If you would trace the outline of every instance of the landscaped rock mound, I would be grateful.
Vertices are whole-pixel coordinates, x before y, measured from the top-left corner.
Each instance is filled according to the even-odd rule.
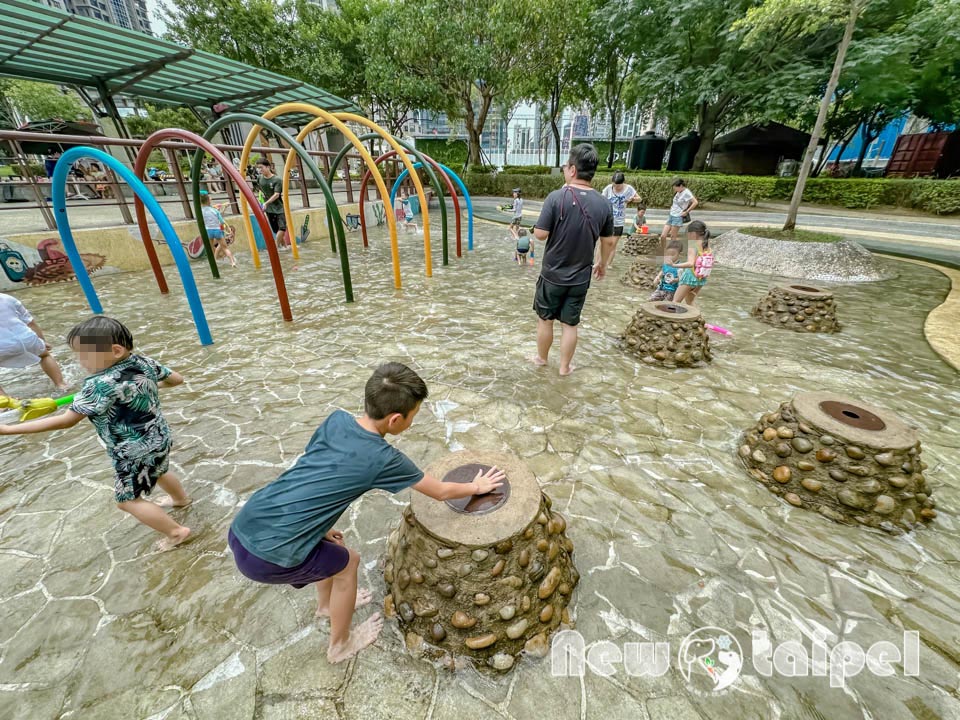
[[[695,306],[656,301],[645,303],[639,307],[621,339],[623,348],[640,357],[644,362],[671,367],[685,367],[697,365],[712,359],[708,337],[700,310]]]
[[[840,331],[840,325],[836,318],[836,308],[832,293],[822,289],[798,284],[782,284],[772,288],[751,312],[753,316],[765,323],[797,332],[808,332],[833,333]]]
[[[661,267],[661,263],[651,257],[640,256],[634,261],[629,269],[620,280],[622,284],[638,288],[652,293],[656,289],[654,285],[654,281]]]
[[[783,403],[778,411],[765,415],[744,436],[738,453],[750,474],[792,505],[807,508],[839,522],[872,526],[896,534],[936,517],[935,503],[922,472],[926,465],[919,460],[921,447],[916,433],[891,412],[853,399],[826,392],[799,393],[791,402]]]
[[[711,241],[719,265],[763,274],[820,281],[841,282],[872,282],[894,277],[895,273],[886,268],[871,252],[856,242],[849,240],[834,242],[810,242],[777,240],[746,235],[737,231],[732,231],[723,234]]]
[[[642,255],[658,255],[661,251],[661,240],[659,235],[637,233],[622,239],[619,247],[622,254],[633,256]]]
[[[579,577],[572,560],[573,545],[566,533],[566,518],[551,510],[551,500],[541,491],[534,475],[515,456],[463,451],[446,456],[426,471],[446,482],[472,482],[478,470],[496,466],[507,474],[507,483],[494,493],[441,503],[416,492],[388,543],[384,574],[389,592],[385,599],[385,612],[390,617],[398,615],[408,647],[456,666],[466,657],[478,666],[508,671],[522,651],[541,656],[548,651],[550,635],[562,625],[571,625],[567,607]]]

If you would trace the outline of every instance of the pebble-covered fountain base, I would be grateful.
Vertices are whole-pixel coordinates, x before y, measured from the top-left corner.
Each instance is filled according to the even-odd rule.
[[[642,304],[636,312],[621,338],[621,344],[626,350],[639,356],[644,362],[672,367],[685,367],[697,365],[712,359],[709,342],[701,312],[696,306],[655,301]]]
[[[636,233],[623,239],[620,245],[620,253],[631,256],[646,255],[659,255],[661,251],[661,240],[660,235]]]
[[[651,292],[655,289],[654,281],[660,269],[661,265],[652,257],[641,256],[636,259],[628,270],[621,279],[622,284],[637,288]]]
[[[566,518],[551,510],[551,499],[541,492],[537,480],[519,458],[509,455],[463,451],[446,456],[426,471],[446,482],[472,482],[478,470],[496,466],[507,473],[505,486],[488,495],[441,503],[415,492],[398,528],[389,537],[383,573],[389,592],[385,599],[385,612],[388,617],[398,616],[408,647],[457,668],[468,658],[477,666],[509,671],[522,652],[542,657],[548,652],[550,635],[562,626],[572,625],[567,607],[579,577],[572,560],[573,544],[566,534]]]
[[[835,333],[841,329],[836,317],[836,309],[832,293],[812,286],[800,284],[784,284],[773,287],[751,312],[753,316],[765,323],[797,332]]]
[[[738,452],[750,474],[792,505],[811,509],[835,521],[873,526],[897,534],[936,517],[935,504],[922,471],[926,466],[920,459],[921,448],[917,433],[889,411],[847,397],[825,392],[799,393],[792,401],[783,403],[779,410],[762,416],[758,424],[744,435]]]

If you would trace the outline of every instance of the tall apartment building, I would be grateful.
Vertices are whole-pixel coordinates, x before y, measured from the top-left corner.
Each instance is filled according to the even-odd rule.
[[[110,23],[121,27],[146,33],[151,33],[149,16],[145,0],[38,0],[43,4],[53,8],[74,14]]]

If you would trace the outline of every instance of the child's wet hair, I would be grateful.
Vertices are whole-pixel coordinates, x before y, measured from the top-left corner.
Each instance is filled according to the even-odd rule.
[[[701,236],[702,240],[702,246],[705,248],[709,247],[709,241],[711,236],[710,232],[704,222],[699,220],[694,220],[687,225],[686,231],[687,233]]]
[[[131,352],[133,348],[133,339],[132,334],[127,327],[115,319],[104,316],[95,316],[73,327],[67,335],[67,344],[72,347],[75,342],[82,346],[95,346],[98,352],[108,352],[113,345],[119,345]]]
[[[527,230],[522,228],[519,228],[518,233],[518,237],[523,237],[527,236]]]
[[[414,371],[401,363],[391,362],[379,366],[367,382],[365,388],[365,412],[372,420],[381,420],[394,413],[399,413],[405,417],[421,402],[428,396],[428,389],[422,378]]]
[[[672,240],[667,243],[666,250],[677,250],[678,252],[682,250],[683,244],[678,240]]]

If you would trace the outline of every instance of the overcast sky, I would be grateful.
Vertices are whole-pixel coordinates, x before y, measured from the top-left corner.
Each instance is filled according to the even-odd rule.
[[[157,16],[161,8],[169,6],[169,3],[164,0],[146,0],[152,30],[155,35],[162,36],[166,31],[166,25]]]

